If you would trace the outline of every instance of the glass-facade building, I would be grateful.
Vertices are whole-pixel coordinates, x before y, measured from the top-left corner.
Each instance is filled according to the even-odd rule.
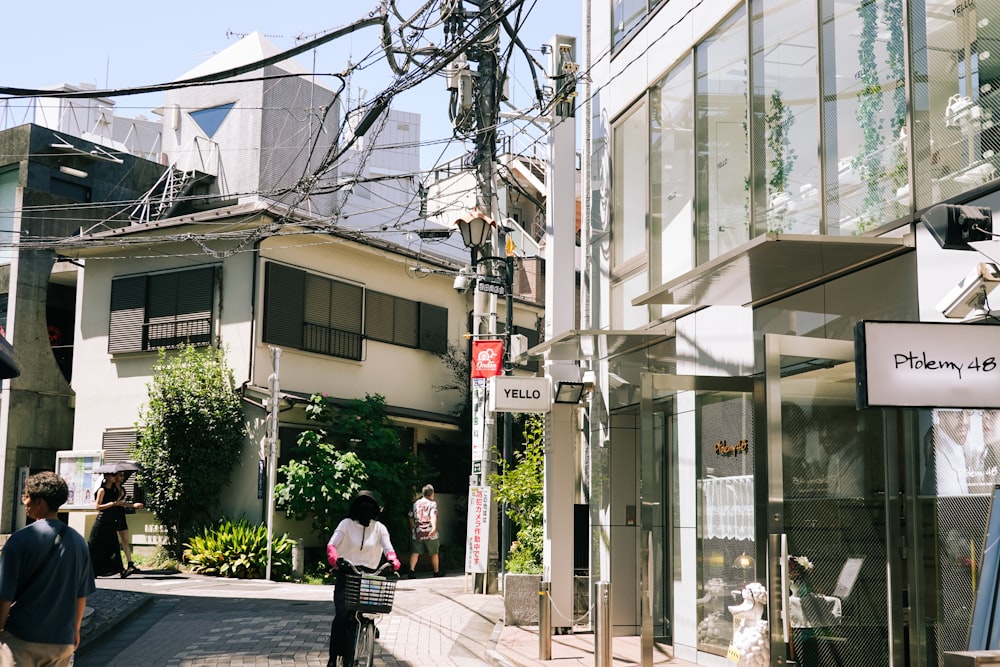
[[[615,634],[637,634],[668,645],[676,656],[703,665],[733,664],[735,592],[754,581],[766,587],[770,664],[833,665],[942,665],[948,652],[968,650],[993,488],[1000,482],[1000,412],[978,405],[862,408],[857,401],[856,325],[863,320],[990,325],[988,298],[972,313],[946,307],[947,295],[991,251],[943,248],[924,221],[931,210],[968,205],[1000,211],[1000,3],[981,0],[748,0],[740,2],[600,0],[590,3],[586,88],[581,96],[591,139],[584,149],[589,182],[590,336],[631,334],[634,343],[588,357],[598,379],[589,410],[585,483],[591,511],[591,579],[612,582],[612,622]],[[805,557],[812,566],[806,579],[789,566],[789,557]]]

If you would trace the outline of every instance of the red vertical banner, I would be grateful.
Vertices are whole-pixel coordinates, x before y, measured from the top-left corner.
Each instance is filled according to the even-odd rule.
[[[503,340],[474,340],[472,344],[472,365],[471,378],[488,378],[502,374]]]

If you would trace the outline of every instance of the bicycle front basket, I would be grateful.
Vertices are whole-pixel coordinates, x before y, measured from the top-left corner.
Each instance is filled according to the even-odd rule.
[[[368,574],[359,575],[352,573],[347,573],[344,577],[346,606],[349,610],[373,613],[386,613],[391,612],[396,584],[396,580]]]

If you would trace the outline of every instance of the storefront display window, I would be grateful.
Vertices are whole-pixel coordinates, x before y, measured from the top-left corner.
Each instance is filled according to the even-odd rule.
[[[648,265],[650,285],[658,285],[692,268],[693,261],[689,251],[693,217],[694,177],[691,167],[694,163],[693,73],[691,60],[688,56],[650,90],[650,244]],[[661,313],[653,313],[652,318],[658,317]]]
[[[864,233],[907,214],[910,208],[908,168],[908,129],[906,125],[906,100],[902,0],[825,0],[821,3],[822,21],[821,37],[823,98],[823,156],[826,172],[826,233],[848,235]]]
[[[753,82],[751,120],[751,140],[758,149],[754,155],[757,182],[752,185],[754,199],[764,218],[756,221],[761,231],[803,234],[819,233],[820,225],[818,154],[815,149],[818,144],[818,112],[816,7],[814,3],[790,3],[779,0],[754,0],[751,30],[753,57]]]
[[[747,72],[747,24],[744,10],[740,9],[717,28],[695,49],[696,77],[696,142],[697,213],[696,262],[702,264],[733,249],[749,240],[749,165],[747,131],[748,95]]]
[[[612,233],[613,255],[613,272],[618,275],[636,263],[644,263],[647,247],[646,219],[647,215],[647,177],[649,144],[648,123],[645,102],[636,108],[614,128],[614,159],[613,163],[614,187]]]
[[[967,650],[970,613],[975,604],[978,574],[994,485],[1000,482],[1000,410],[938,410],[921,411],[919,418],[922,517],[927,551],[919,562],[924,563],[924,580],[929,584],[925,602],[927,649],[929,664],[941,664],[944,652]]]
[[[698,405],[699,456],[698,471],[699,495],[699,558],[698,641],[699,649],[723,655],[733,639],[733,617],[729,607],[735,603],[730,591],[738,591],[755,578],[754,503],[754,459],[758,445],[753,439],[752,396],[737,394],[703,394]]]
[[[911,34],[915,116],[919,133],[914,136],[914,158],[917,170],[916,207],[920,209],[957,196],[995,179],[1000,160],[1000,52],[992,53],[1000,39],[1000,3],[977,0],[918,0],[911,5]]]

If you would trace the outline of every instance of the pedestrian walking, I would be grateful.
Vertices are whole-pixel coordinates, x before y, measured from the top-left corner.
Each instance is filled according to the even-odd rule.
[[[73,654],[80,642],[80,630],[88,596],[96,590],[87,543],[79,534],[58,519],[58,511],[68,498],[68,484],[53,472],[41,472],[27,478],[21,499],[27,514],[33,522],[12,534],[0,556],[0,666],[41,665],[64,667],[71,664]]]
[[[421,498],[414,502],[413,507],[409,515],[411,530],[410,576],[412,577],[418,563],[420,555],[425,554],[429,555],[434,577],[444,576],[439,566],[439,549],[440,545],[437,525],[438,511],[432,484],[428,484],[423,487]]]

